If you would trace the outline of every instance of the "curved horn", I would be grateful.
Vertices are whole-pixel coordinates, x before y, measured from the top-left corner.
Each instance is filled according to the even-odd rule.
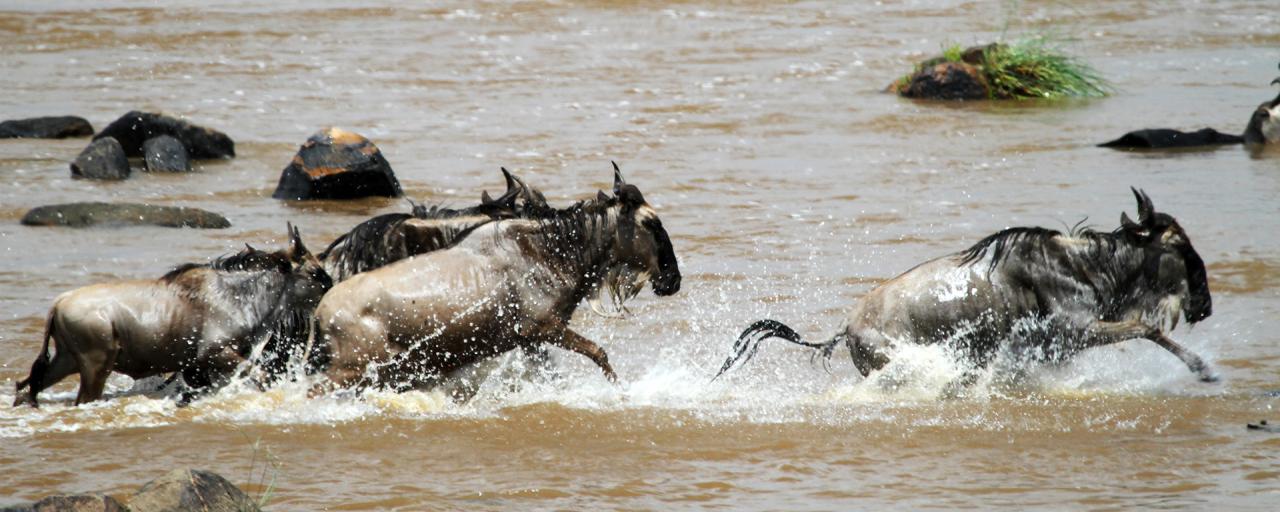
[[[1137,202],[1138,214],[1138,222],[1145,225],[1154,217],[1154,207],[1150,198],[1144,191],[1131,187],[1133,193]]]
[[[614,183],[615,193],[620,186],[625,184],[625,180],[623,178],[619,167],[616,162],[611,160],[611,164],[613,165],[614,173]]]
[[[511,173],[504,167],[500,167],[502,173],[503,173],[507,188],[508,192],[520,186],[521,184],[519,180]]]

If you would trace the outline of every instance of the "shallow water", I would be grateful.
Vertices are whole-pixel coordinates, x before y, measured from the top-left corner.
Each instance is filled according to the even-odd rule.
[[[45,312],[56,294],[96,281],[157,277],[174,265],[235,251],[241,244],[279,245],[290,219],[315,249],[370,215],[408,209],[397,199],[293,204],[269,199],[280,171],[306,136],[329,124],[360,132],[377,142],[414,199],[460,206],[502,186],[498,166],[508,166],[561,205],[609,186],[611,158],[659,210],[681,260],[685,287],[671,299],[642,293],[625,321],[580,314],[574,325],[609,351],[623,383],[615,388],[581,358],[556,355],[565,377],[547,382],[494,378],[465,406],[433,392],[306,399],[302,383],[261,393],[236,387],[185,408],[113,376],[109,401],[73,408],[75,378],[46,393],[41,410],[0,408],[0,504],[35,499],[49,492],[102,491],[125,494],[171,467],[212,468],[259,494],[274,479],[271,507],[280,510],[688,508],[812,510],[898,508],[1271,509],[1280,497],[1280,437],[1245,431],[1245,422],[1276,417],[1280,371],[1280,151],[1248,152],[1238,147],[1160,154],[1112,152],[1092,145],[1144,126],[1240,131],[1255,105],[1272,96],[1280,26],[1272,3],[1029,2],[1013,17],[997,3],[943,2],[668,3],[627,1],[459,3],[420,8],[365,1],[322,10],[285,0],[269,3],[113,2],[64,1],[0,8],[0,118],[80,114],[101,128],[129,109],[163,110],[227,132],[238,142],[235,160],[200,163],[190,176],[136,175],[123,183],[72,181],[66,166],[87,141],[0,140],[0,402],[7,404],[39,347]],[[768,315],[818,339],[834,330],[845,307],[875,283],[1007,226],[1089,223],[1107,230],[1133,205],[1128,185],[1142,187],[1186,228],[1209,267],[1215,315],[1172,336],[1209,359],[1224,380],[1200,384],[1170,354],[1138,341],[1089,352],[1065,367],[1036,369],[1014,383],[983,381],[968,398],[941,402],[936,395],[957,368],[941,350],[915,348],[866,382],[840,357],[827,373],[800,348],[768,343],[750,366],[708,383],[743,326]],[[1007,22],[1073,35],[1069,48],[1098,67],[1120,91],[1104,100],[951,104],[907,101],[878,91],[916,60],[950,43],[984,43],[1003,31]],[[31,206],[101,199],[195,206],[225,213],[235,226],[227,230],[26,228],[16,222]]]

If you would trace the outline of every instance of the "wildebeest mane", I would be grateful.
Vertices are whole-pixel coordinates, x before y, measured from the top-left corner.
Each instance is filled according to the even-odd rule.
[[[217,271],[271,271],[286,274],[291,271],[291,264],[287,256],[280,252],[266,252],[250,248],[235,254],[218,258],[208,263],[186,263],[178,266],[160,278],[162,282],[171,283],[187,272],[195,269],[206,268]]]
[[[1053,237],[1062,234],[1058,231],[1039,227],[1015,227],[1002,230],[983,238],[969,248],[961,252],[961,265],[967,265],[975,263],[986,255],[989,250],[991,254],[990,269],[994,269],[1001,262],[1008,257],[1011,246],[1027,243],[1036,244],[1042,244]]]
[[[593,244],[586,244],[590,237],[597,234],[600,223],[608,213],[608,208],[617,201],[611,199],[607,201],[594,200],[580,201],[564,209],[546,211],[544,215],[532,220],[537,223],[544,250],[553,254],[559,259],[570,262],[580,268],[589,266],[598,254],[582,250]]]

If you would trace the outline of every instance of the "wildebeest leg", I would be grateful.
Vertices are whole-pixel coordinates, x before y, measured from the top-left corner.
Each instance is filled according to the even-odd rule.
[[[1086,347],[1102,346],[1116,343],[1130,339],[1141,338],[1149,340],[1177,356],[1192,372],[1197,374],[1202,382],[1213,382],[1219,379],[1201,358],[1164,335],[1159,329],[1136,321],[1131,320],[1118,322],[1108,322],[1096,321],[1087,329],[1085,343]]]
[[[618,379],[608,360],[605,350],[595,343],[578,334],[562,324],[557,324],[544,329],[533,338],[537,341],[555,346],[586,356],[601,368],[608,380],[615,384]]]
[[[26,393],[19,393],[15,396],[14,407],[28,402],[33,406],[38,407],[38,402],[35,398],[39,392],[50,387],[74,373],[78,373],[77,360],[64,350],[59,350],[55,355],[47,368],[38,378],[26,383],[31,387]]]
[[[78,361],[80,368],[81,381],[75,405],[91,402],[101,398],[107,378],[110,375],[119,349],[103,350],[78,354]]]

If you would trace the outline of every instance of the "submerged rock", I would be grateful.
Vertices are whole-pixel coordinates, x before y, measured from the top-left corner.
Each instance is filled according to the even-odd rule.
[[[246,493],[216,473],[201,470],[179,469],[171,472],[144,485],[129,501],[130,510],[134,512],[161,512],[195,510],[206,512],[239,512],[260,510],[258,506]]]
[[[179,140],[186,148],[190,157],[196,159],[230,158],[235,156],[234,143],[226,134],[215,130],[191,124],[186,121],[161,114],[136,111],[130,111],[103,129],[95,138],[113,137],[119,141],[129,157],[143,157],[143,144],[147,140],[160,135],[169,135]]]
[[[402,195],[402,190],[390,165],[375,145],[363,136],[334,127],[330,127],[313,134],[301,147],[291,162],[282,172],[277,188],[273,194],[273,198],[294,200],[317,199],[350,199],[373,196],[398,197]]]
[[[0,138],[50,138],[54,139],[89,136],[93,135],[93,128],[86,119],[75,116],[48,116],[0,122]]]
[[[143,143],[144,161],[145,169],[150,172],[190,172],[191,168],[186,148],[178,139],[168,135],[161,135],[147,140]]]
[[[1269,424],[1267,420],[1261,420],[1258,424],[1251,423],[1247,424],[1247,430],[1254,430],[1263,431],[1271,433],[1280,433],[1280,425],[1275,425]]]
[[[43,206],[32,209],[22,218],[21,224],[31,226],[57,226],[80,227],[96,226],[151,225],[166,227],[185,227],[209,229],[220,229],[230,227],[230,222],[224,217],[216,213],[196,208],[163,206],[129,203],[83,202]]]
[[[1122,149],[1129,148],[1177,148],[1212,145],[1237,144],[1245,142],[1241,136],[1223,133],[1211,128],[1205,128],[1194,132],[1184,132],[1172,129],[1148,129],[1132,131],[1114,140],[1103,143],[1097,146]]]
[[[94,140],[84,149],[70,165],[72,177],[91,179],[118,180],[127,178],[130,174],[129,162],[125,152],[120,143],[112,137],[102,137]]]
[[[977,66],[964,62],[943,62],[923,67],[908,79],[897,91],[902,96],[911,98],[957,100],[975,100],[988,99],[991,93],[989,84]]]
[[[77,494],[75,495],[55,495],[46,497],[34,503],[27,505],[12,506],[0,508],[0,512],[124,512],[129,510],[117,500],[110,496],[99,494]]]

